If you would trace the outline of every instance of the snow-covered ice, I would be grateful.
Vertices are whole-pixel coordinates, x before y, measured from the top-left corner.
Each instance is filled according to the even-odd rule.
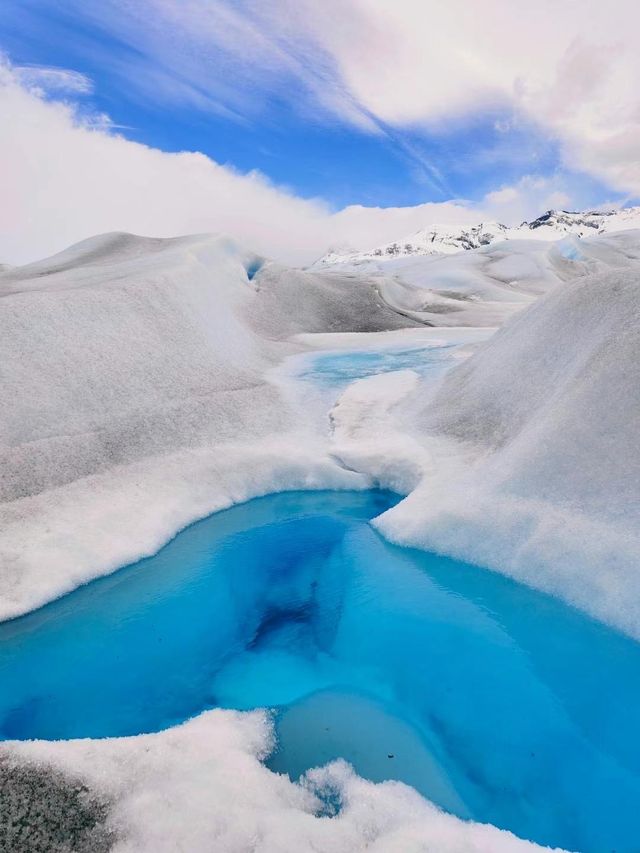
[[[640,428],[640,268],[637,261],[638,231],[616,237],[615,245],[623,258],[615,270],[604,268],[556,288],[527,311],[511,321],[469,359],[449,373],[434,399],[405,417],[405,431],[430,452],[430,463],[421,465],[422,482],[404,502],[381,519],[380,528],[393,539],[461,557],[498,570],[554,594],[634,636],[640,638],[640,514],[640,451],[637,439]],[[378,469],[370,464],[353,467],[365,471]],[[358,415],[366,421],[367,410]],[[417,468],[419,456],[412,452]]]
[[[45,262],[0,271],[0,618],[15,616],[155,550],[184,525],[222,507],[277,490],[390,486],[410,495],[377,522],[390,539],[469,559],[548,591],[636,637],[640,637],[640,450],[640,315],[640,231],[577,238],[564,229],[561,242],[515,238],[445,257],[411,254],[380,261],[378,256],[304,271],[281,268],[223,238],[200,236],[158,240],[119,234],[93,238]],[[118,851],[261,850],[499,851],[532,848],[507,833],[444,815],[403,784],[364,782],[340,764],[312,773],[301,786],[270,772],[260,763],[273,735],[266,715],[213,711],[163,733],[125,739],[3,744],[4,760],[63,771],[108,798]],[[445,380],[408,370],[367,377],[326,398],[299,378],[310,352],[438,342],[459,345]],[[319,816],[317,791],[339,788],[346,805],[337,817]],[[485,344],[482,340],[506,320],[506,325]]]
[[[571,213],[552,211],[532,222],[513,228],[494,223],[457,233],[448,226],[440,226],[370,252],[358,253],[331,253],[315,263],[311,269],[341,276],[347,274],[369,277],[376,281],[384,300],[406,316],[434,326],[499,326],[511,316],[527,307],[539,296],[564,281],[602,266],[625,266],[629,260],[620,241],[625,239],[625,232],[640,229],[640,206],[607,213]],[[638,244],[632,239],[625,247]]]

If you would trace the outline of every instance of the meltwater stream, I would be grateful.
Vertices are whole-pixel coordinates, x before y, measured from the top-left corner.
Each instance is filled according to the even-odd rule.
[[[5,739],[99,737],[134,734],[167,728],[207,708],[274,708],[278,740],[268,766],[295,779],[310,768],[341,756],[371,780],[400,779],[457,816],[493,823],[537,842],[590,853],[637,851],[640,786],[640,646],[549,597],[488,571],[428,553],[395,547],[382,539],[368,522],[399,500],[388,492],[291,492],[254,500],[213,515],[185,529],[154,556],[91,583],[33,613],[0,625],[0,736]],[[314,385],[329,403],[353,378],[411,366],[430,376],[442,375],[455,346],[322,354],[306,365],[300,380]]]
[[[3,738],[64,738],[126,735],[162,729],[210,707],[277,709],[278,747],[269,765],[296,778],[308,768],[342,755],[370,780],[401,779],[451,812],[507,828],[524,837],[581,851],[638,850],[637,817],[640,800],[640,646],[554,600],[491,572],[431,554],[389,545],[368,522],[398,500],[388,492],[363,492],[291,492],[258,499],[214,515],[187,528],[156,555],[96,581],[31,614],[0,625],[0,731]]]

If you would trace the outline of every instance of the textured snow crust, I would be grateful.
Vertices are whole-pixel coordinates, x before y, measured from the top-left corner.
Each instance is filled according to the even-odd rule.
[[[548,292],[560,283],[602,268],[627,266],[631,261],[620,243],[626,237],[623,233],[581,238],[571,234],[556,240],[533,240],[528,233],[507,242],[501,241],[471,251],[452,254],[391,256],[382,260],[375,258],[344,262],[327,268],[327,273],[361,275],[376,282],[385,301],[407,317],[432,326],[476,326],[495,327],[504,323],[508,318],[529,306],[542,294]],[[626,250],[630,252],[637,243],[626,241]]]
[[[307,773],[299,785],[269,770],[258,760],[270,751],[273,736],[270,719],[265,712],[242,713],[212,710],[166,732],[130,738],[49,742],[22,742],[0,747],[0,753],[13,763],[45,773],[53,765],[69,779],[98,791],[111,803],[102,832],[114,840],[113,853],[159,853],[224,851],[262,853],[348,853],[367,850],[376,853],[517,853],[542,849],[492,826],[466,822],[444,813],[404,784],[391,781],[375,785],[360,778],[341,760]]]

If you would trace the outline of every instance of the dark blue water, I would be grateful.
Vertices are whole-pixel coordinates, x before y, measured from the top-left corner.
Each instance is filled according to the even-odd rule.
[[[164,728],[210,707],[277,708],[278,748],[268,763],[295,778],[310,767],[342,755],[370,779],[401,778],[450,811],[512,830],[523,837],[580,851],[638,851],[638,806],[640,802],[640,646],[553,600],[493,573],[430,554],[394,547],[381,539],[367,521],[395,502],[390,493],[280,493],[214,515],[186,529],[155,556],[92,583],[38,611],[0,626],[0,732],[4,738],[63,738],[135,734]]]

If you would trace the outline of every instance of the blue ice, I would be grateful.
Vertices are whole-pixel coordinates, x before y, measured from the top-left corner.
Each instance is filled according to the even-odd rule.
[[[554,244],[556,251],[564,258],[568,260],[577,261],[585,260],[585,257],[578,245],[577,238],[566,238]]]

